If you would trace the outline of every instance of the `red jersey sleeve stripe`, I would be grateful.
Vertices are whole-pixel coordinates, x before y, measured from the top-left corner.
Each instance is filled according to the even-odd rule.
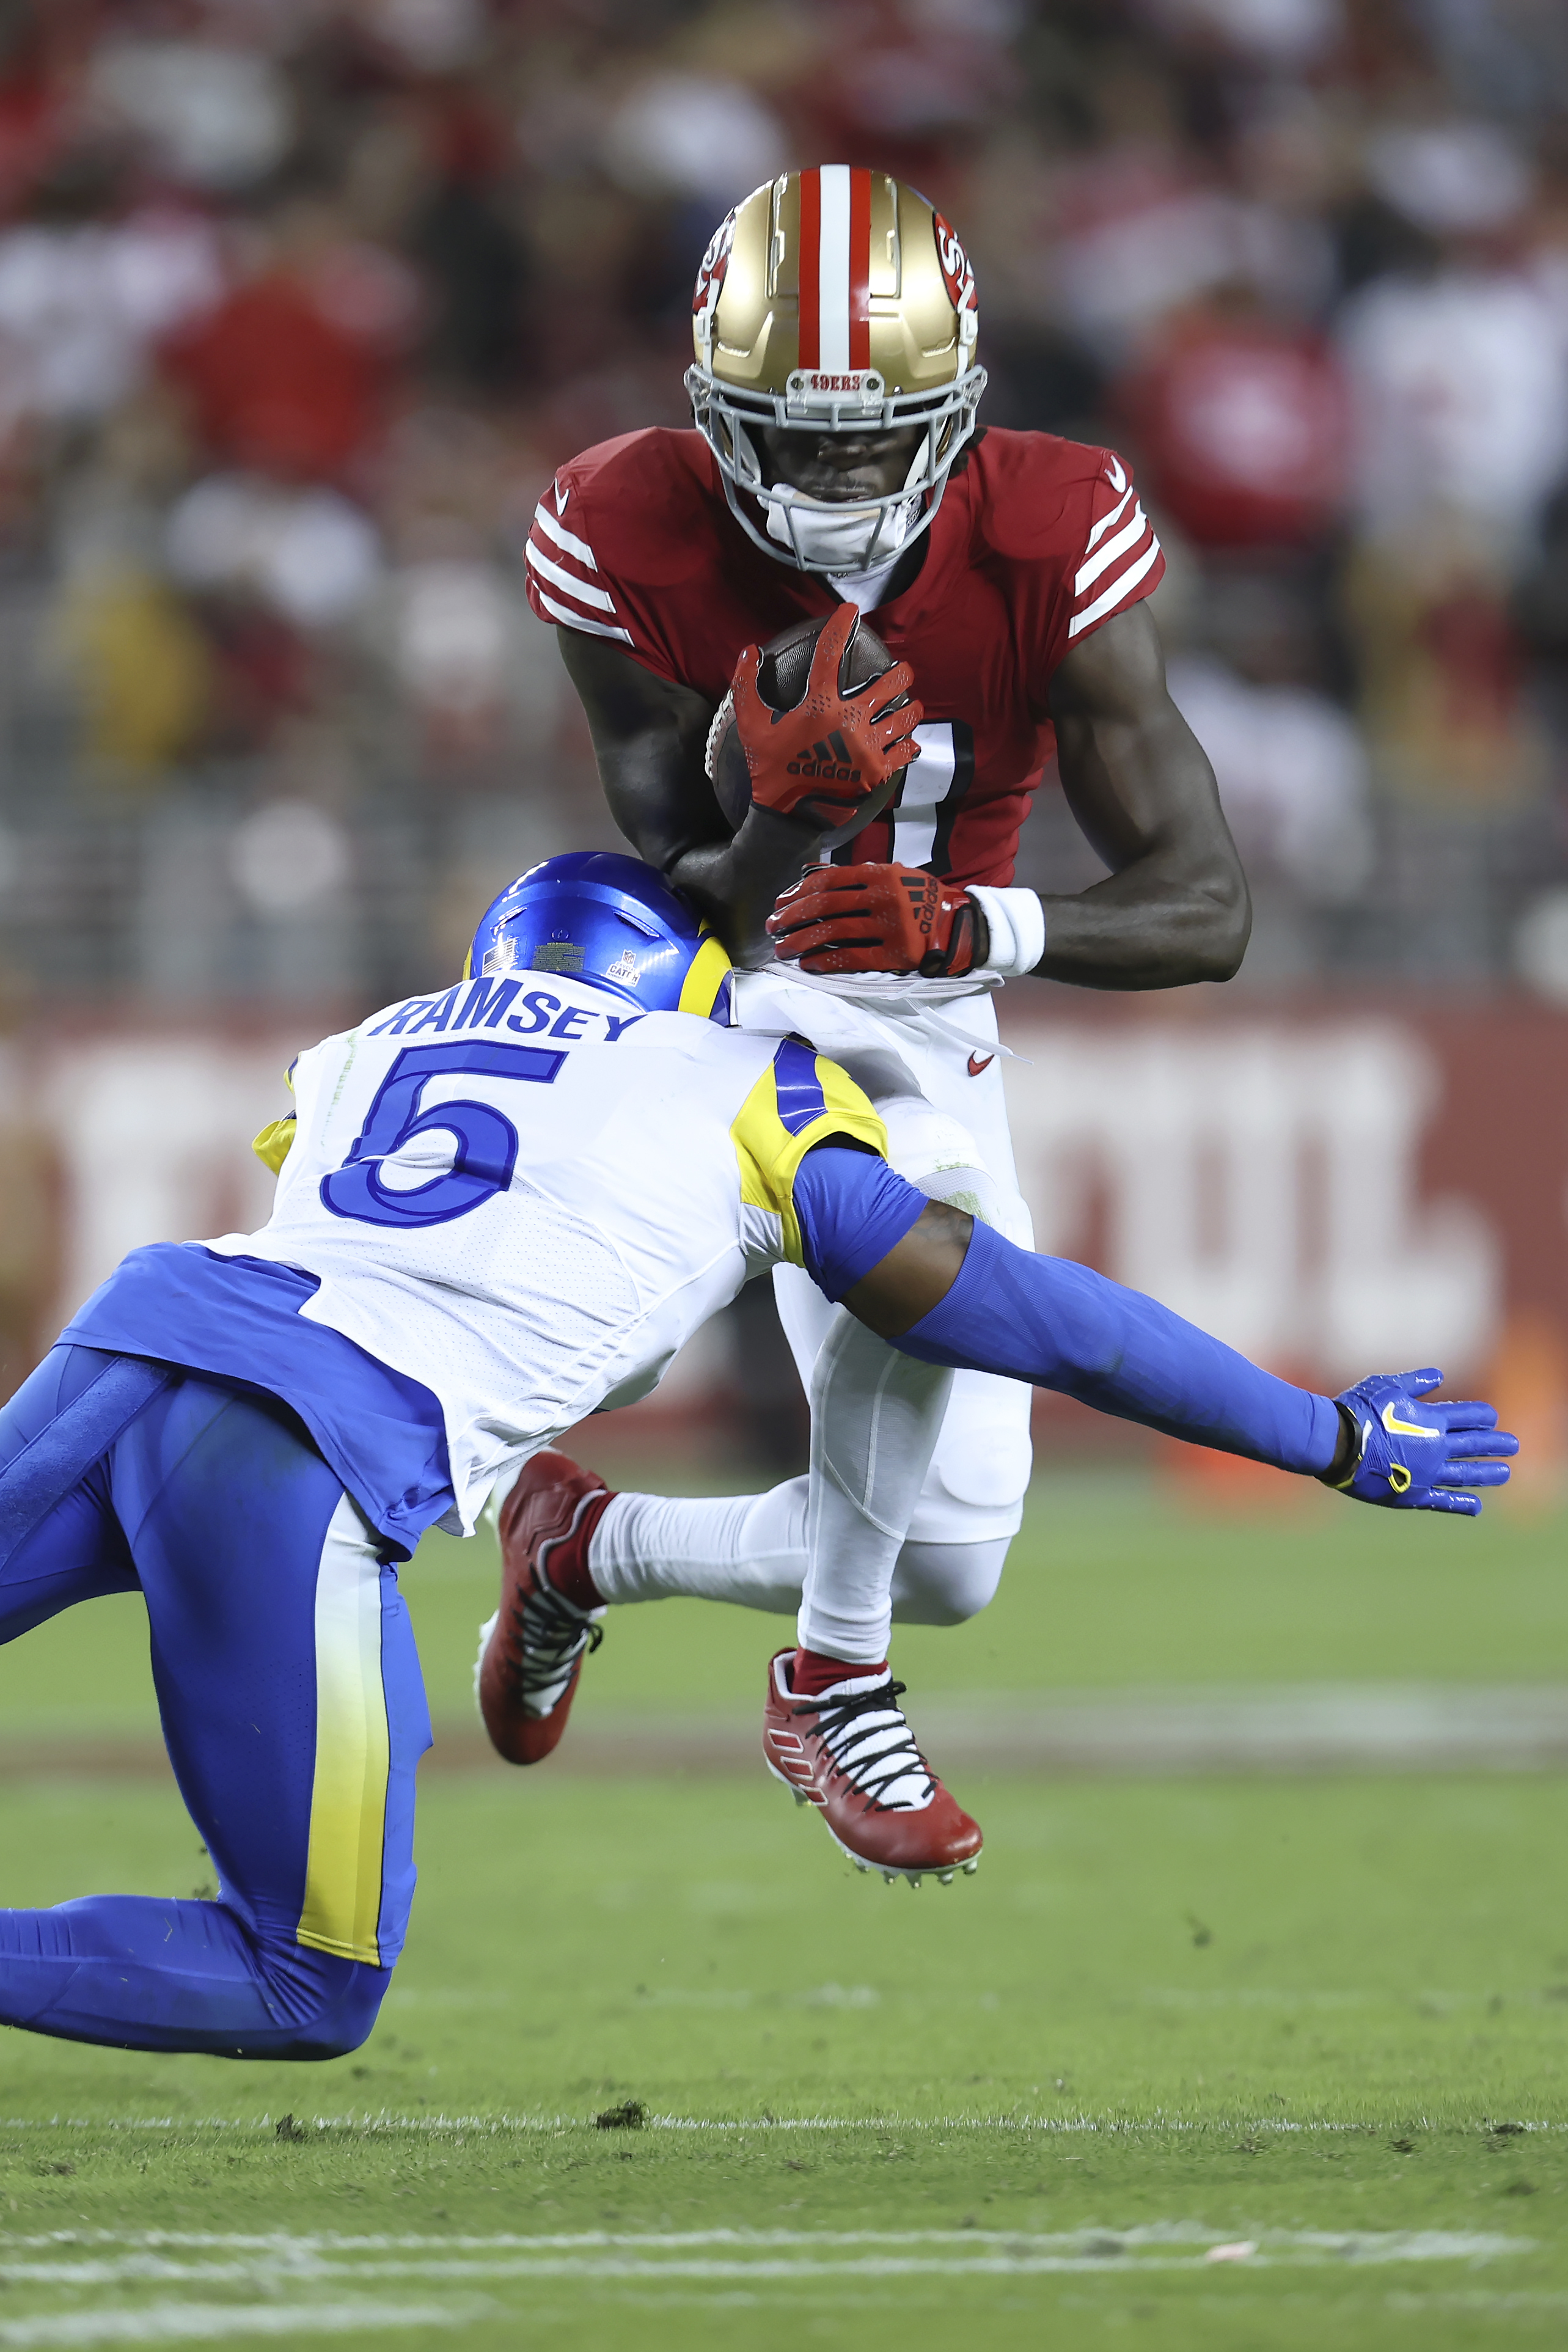
[[[543,551],[531,535],[525,553],[529,570],[589,608],[614,615],[616,608],[613,598],[606,590],[578,578]]]
[[[1129,502],[1134,496],[1134,489],[1130,484],[1115,506],[1098,520],[1089,531],[1085,551],[1086,554],[1091,551],[1105,533],[1116,524],[1124,512]]]
[[[1109,615],[1131,597],[1157,564],[1163,570],[1163,556],[1158,540],[1150,530],[1146,550],[1119,572],[1094,602],[1075,615],[1068,625],[1067,636],[1070,640]],[[1158,575],[1152,585],[1157,584]]]
[[[587,568],[597,571],[597,566],[592,550],[584,541],[566,529],[542,501],[535,509],[534,528],[542,531],[559,548],[575,558]]]
[[[820,367],[821,173],[815,168],[801,172],[798,184],[800,220],[798,287],[798,364],[802,370],[815,370]]]
[[[1149,527],[1140,502],[1134,509],[1132,518],[1084,562],[1074,577],[1074,597],[1081,596],[1110,566],[1138,545]]]
[[[871,173],[868,168],[853,167],[849,174],[848,332],[848,366],[852,372],[870,369],[869,294],[871,214]]]
[[[618,625],[604,623],[561,604],[535,583],[531,583],[531,599],[542,615],[581,633],[595,635],[633,646],[634,640],[630,632]]]

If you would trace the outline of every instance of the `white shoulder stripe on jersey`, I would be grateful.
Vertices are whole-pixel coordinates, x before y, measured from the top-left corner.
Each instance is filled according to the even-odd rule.
[[[591,549],[585,541],[567,530],[542,502],[536,507],[535,522],[556,545],[590,569],[596,571],[597,565]]]
[[[1085,554],[1091,552],[1103,534],[1117,522],[1134,493],[1130,485],[1116,505],[1092,527],[1086,542]]]
[[[820,167],[819,305],[819,369],[838,373],[849,369],[849,302],[851,200],[851,166],[826,165]]]
[[[540,551],[531,541],[526,549],[526,560],[530,568],[582,603],[596,610],[615,614],[616,608],[613,599],[607,592],[573,576]]]
[[[581,633],[592,634],[620,641],[629,646],[634,642],[630,633],[623,627],[605,624],[561,605],[541,589],[539,601],[552,618]]]
[[[1112,564],[1133,547],[1142,536],[1149,524],[1140,503],[1126,526],[1101,547],[1098,553],[1089,559],[1077,572],[1074,583],[1074,597],[1081,594]]]
[[[1121,574],[1095,602],[1069,623],[1067,634],[1069,640],[1112,610],[1149,572],[1161,552],[1158,538],[1152,538],[1150,545],[1142,557]]]

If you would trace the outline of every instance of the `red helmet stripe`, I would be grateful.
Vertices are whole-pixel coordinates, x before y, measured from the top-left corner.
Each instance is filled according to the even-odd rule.
[[[799,174],[800,232],[798,281],[798,365],[804,370],[816,370],[820,365],[820,319],[821,178],[819,170],[808,169]]]
[[[856,167],[850,171],[848,302],[848,365],[851,371],[865,371],[870,368],[869,277],[871,219],[871,174],[868,169]]]

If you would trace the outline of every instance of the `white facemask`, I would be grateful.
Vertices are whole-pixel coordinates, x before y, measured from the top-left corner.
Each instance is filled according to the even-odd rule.
[[[835,505],[809,499],[781,487],[766,497],[766,534],[785,549],[794,549],[808,568],[826,574],[862,572],[890,562],[903,546],[916,516],[920,499],[910,498],[885,509],[870,505]],[[874,551],[870,545],[879,517],[881,527]]]

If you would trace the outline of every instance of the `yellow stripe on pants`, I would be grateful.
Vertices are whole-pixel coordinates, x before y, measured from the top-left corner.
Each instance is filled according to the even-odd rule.
[[[305,1897],[296,1940],[344,1958],[381,1965],[377,1933],[382,1896],[384,1833],[389,1765],[389,1737],[382,1670],[381,1574],[374,1544],[356,1507],[345,1495],[330,1524],[319,1570],[315,1603],[316,1746]]]

